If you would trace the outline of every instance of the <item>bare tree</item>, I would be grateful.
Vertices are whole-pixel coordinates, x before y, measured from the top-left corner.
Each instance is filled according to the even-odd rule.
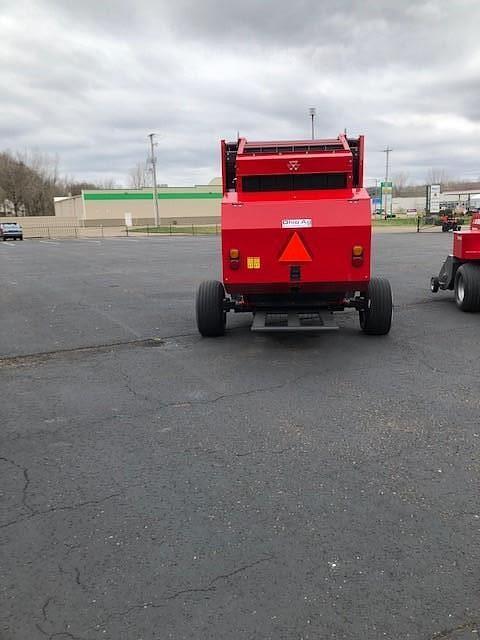
[[[439,168],[431,168],[427,171],[426,178],[426,184],[439,184],[442,186],[447,186],[452,180],[448,173],[447,169]]]
[[[144,163],[139,162],[135,166],[130,169],[128,173],[129,185],[130,186],[136,189],[141,189],[147,186],[147,173],[146,168]]]
[[[13,157],[10,153],[6,152],[0,155],[0,185],[5,195],[5,200],[8,200],[10,207],[13,211],[14,215],[18,215],[29,209],[32,199],[32,195],[35,190],[35,176],[33,171],[22,161]]]
[[[408,184],[409,180],[409,174],[405,172],[399,172],[392,177],[393,185],[393,195],[396,197],[401,196],[405,190]]]
[[[95,188],[100,189],[112,189],[116,188],[116,184],[115,179],[110,177],[111,178],[106,178],[102,180],[97,183]]]

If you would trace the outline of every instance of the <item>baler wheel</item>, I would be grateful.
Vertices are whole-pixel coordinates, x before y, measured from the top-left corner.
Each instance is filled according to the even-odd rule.
[[[459,267],[456,273],[454,285],[455,291],[455,298],[457,306],[463,311],[472,312],[480,311],[480,265],[470,263],[466,263]]]
[[[196,316],[198,329],[201,335],[205,337],[215,337],[225,334],[226,318],[226,313],[224,309],[225,290],[223,284],[218,281],[205,281],[201,283],[196,296]]]
[[[367,296],[368,307],[359,310],[361,328],[367,335],[384,335],[389,333],[391,327],[392,311],[393,307],[391,287],[388,280],[380,278],[372,278],[369,284]]]

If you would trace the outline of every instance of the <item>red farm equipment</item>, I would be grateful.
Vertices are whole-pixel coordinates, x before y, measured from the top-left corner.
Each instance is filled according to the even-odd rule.
[[[480,213],[475,213],[472,218],[470,229],[462,231],[455,231],[453,239],[453,253],[446,258],[438,276],[431,278],[431,290],[434,294],[440,289],[454,291],[456,304],[462,311],[480,311]]]
[[[461,231],[461,224],[463,224],[463,218],[455,215],[452,209],[445,209],[441,211],[440,220],[442,228],[442,232],[455,231]]]
[[[364,138],[351,138],[341,135],[335,139],[271,142],[248,142],[242,137],[236,142],[221,142],[223,189],[221,229],[222,245],[223,282],[207,281],[200,284],[196,300],[197,325],[202,336],[218,336],[225,332],[227,311],[254,313],[252,331],[311,331],[339,329],[333,321],[332,312],[352,308],[358,309],[362,331],[368,334],[383,335],[391,330],[392,298],[389,281],[371,277],[371,199],[363,186]]]

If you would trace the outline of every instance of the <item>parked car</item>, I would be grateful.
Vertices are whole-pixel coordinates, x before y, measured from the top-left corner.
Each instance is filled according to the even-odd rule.
[[[4,241],[8,239],[18,240],[17,239],[23,240],[23,230],[20,224],[16,222],[9,222],[7,223],[0,223],[0,238]]]

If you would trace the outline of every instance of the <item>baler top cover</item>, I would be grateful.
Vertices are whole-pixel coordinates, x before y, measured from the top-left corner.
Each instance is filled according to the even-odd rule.
[[[311,198],[315,190],[315,198],[332,197],[331,191],[335,190],[335,197],[348,197],[347,193],[341,194],[338,190],[350,190],[363,187],[363,172],[364,138],[351,139],[342,134],[335,139],[262,142],[248,142],[242,137],[235,143],[222,142],[223,195],[234,192],[238,194],[238,199],[243,201],[254,200],[279,199],[277,194],[281,193],[281,199],[298,198]]]

